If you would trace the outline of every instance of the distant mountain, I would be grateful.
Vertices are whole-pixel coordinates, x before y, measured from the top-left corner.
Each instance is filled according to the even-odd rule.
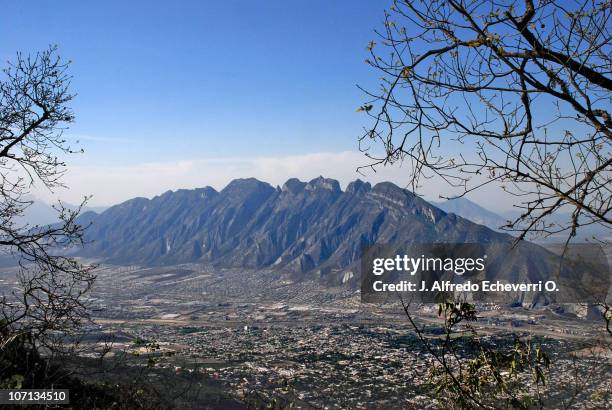
[[[58,211],[51,205],[35,197],[25,198],[32,201],[32,204],[26,208],[22,216],[16,219],[21,224],[27,224],[31,226],[52,224],[58,222]],[[100,213],[107,209],[107,207],[85,207],[81,212],[91,212]],[[67,203],[63,203],[64,207],[71,210],[76,210],[79,206]]]
[[[247,268],[271,268],[305,277],[318,278],[325,282],[337,284],[347,280],[346,270],[358,271],[357,265],[363,248],[373,244],[388,243],[400,246],[416,243],[482,243],[492,258],[491,263],[501,264],[504,253],[499,251],[512,242],[513,238],[453,214],[448,214],[408,191],[388,182],[371,185],[358,180],[350,183],[343,192],[337,181],[320,177],[307,183],[291,178],[281,188],[253,179],[236,179],[219,192],[210,187],[188,190],[169,191],[152,199],[136,198],[110,208],[99,215],[91,213],[82,216],[80,222],[92,224],[87,230],[87,239],[92,242],[80,253],[84,256],[100,258],[111,263],[153,265],[202,262],[224,267]],[[504,262],[506,279],[536,281],[546,277],[548,266],[543,261],[550,253],[534,244],[519,247],[520,258]],[[493,260],[497,252],[499,262]]]
[[[499,229],[510,221],[513,221],[520,217],[521,212],[517,211],[507,211],[500,215],[490,211],[471,201],[465,198],[458,198],[440,202],[431,202],[432,204],[446,212],[455,214],[471,221],[488,227],[499,232],[509,233],[512,234],[512,232]],[[612,230],[604,226],[594,224],[580,227],[577,231],[576,236],[573,240],[574,244],[586,241],[592,241],[594,237],[601,241],[605,241],[609,242],[612,238]],[[562,232],[557,234],[546,237],[539,235],[529,235],[528,239],[538,243],[564,243],[567,239],[568,232]],[[571,219],[571,214],[562,212],[557,212],[547,216],[546,223],[561,226],[566,226]]]
[[[507,224],[507,220],[503,217],[482,207],[475,203],[465,198],[456,198],[441,202],[430,202],[434,205],[446,212],[455,214],[478,224],[484,225],[492,229],[497,230],[504,225]]]

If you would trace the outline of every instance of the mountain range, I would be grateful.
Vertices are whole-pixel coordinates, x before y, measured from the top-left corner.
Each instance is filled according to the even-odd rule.
[[[304,278],[313,278],[329,284],[358,283],[358,265],[363,249],[373,244],[388,243],[400,248],[415,243],[482,243],[493,265],[503,265],[504,280],[535,282],[550,275],[550,253],[537,245],[527,244],[517,247],[518,257],[502,259],[514,238],[440,209],[411,192],[388,182],[379,183],[374,186],[359,180],[350,183],[343,192],[337,180],[320,177],[307,182],[290,179],[280,188],[252,178],[234,180],[219,192],[210,187],[188,190],[169,191],[152,199],[135,198],[110,208],[99,214],[87,211],[78,221],[89,226],[86,233],[87,245],[78,254],[117,264],[166,265],[185,263],[204,263],[226,268],[273,269]]]
[[[337,180],[320,177],[307,182],[290,179],[280,188],[252,178],[234,180],[219,192],[210,187],[188,190],[169,191],[152,199],[136,198],[110,208],[100,214],[84,213],[79,222],[92,225],[86,230],[89,244],[83,253],[88,256],[103,256],[106,260],[118,263],[171,264],[201,260],[228,266],[259,268],[273,265],[306,273],[316,268],[325,270],[346,266],[356,260],[362,247],[378,242],[440,241],[479,242],[508,238],[487,228],[443,211],[410,192],[387,182],[373,186],[359,180],[351,182],[343,192]]]

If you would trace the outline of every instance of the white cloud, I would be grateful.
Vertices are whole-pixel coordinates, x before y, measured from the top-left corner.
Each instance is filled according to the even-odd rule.
[[[137,164],[113,167],[95,165],[87,166],[70,166],[63,182],[71,188],[58,193],[59,197],[68,202],[76,203],[85,195],[93,195],[90,205],[106,205],[115,204],[137,196],[152,197],[166,191],[184,188],[188,189],[210,185],[218,190],[222,189],[227,183],[236,178],[254,177],[274,185],[282,185],[287,179],[295,177],[305,181],[321,176],[338,179],[343,187],[357,178],[373,183],[391,181],[400,186],[407,186],[407,171],[398,165],[377,168],[377,173],[367,168],[360,171],[366,175],[358,174],[357,167],[369,164],[367,159],[361,152],[348,151],[344,152],[326,152],[286,156],[245,158],[237,157],[186,160]],[[449,194],[448,187],[439,182],[429,179],[420,192],[427,198],[437,200],[440,193]],[[496,201],[491,201],[491,195],[483,194],[473,198],[484,206],[491,205],[490,209],[495,209],[499,203],[499,196],[495,196]],[[53,196],[49,192],[39,191],[35,195],[49,201]]]

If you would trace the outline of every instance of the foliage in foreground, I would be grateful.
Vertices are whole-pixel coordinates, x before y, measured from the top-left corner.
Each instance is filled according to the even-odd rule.
[[[439,305],[438,315],[444,319],[444,331],[440,339],[429,340],[410,314],[408,305],[404,305],[404,309],[423,346],[434,359],[434,363],[429,373],[429,379],[434,397],[447,400],[458,408],[470,408],[475,406],[481,408],[510,408],[525,409],[543,406],[539,391],[546,383],[546,374],[551,362],[541,345],[516,337],[509,347],[488,343],[486,339],[480,337],[470,323],[477,320],[475,306],[469,303],[453,302],[446,302]]]

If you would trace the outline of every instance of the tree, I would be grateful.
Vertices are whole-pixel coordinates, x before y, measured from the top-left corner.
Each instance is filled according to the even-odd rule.
[[[384,30],[375,31],[378,38],[370,42],[367,63],[381,74],[379,88],[375,90],[362,89],[369,97],[358,110],[368,115],[371,121],[359,139],[360,147],[372,161],[366,167],[375,168],[401,162],[407,167],[410,187],[417,193],[427,179],[445,182],[451,194],[443,197],[460,197],[490,185],[497,185],[516,198],[521,214],[501,228],[517,233],[517,241],[532,235],[566,234],[568,244],[580,227],[595,224],[611,230],[612,117],[609,112],[612,90],[609,23],[612,7],[609,1],[582,0],[565,2],[547,0],[535,1],[433,0],[429,1],[395,0],[389,12],[385,12]],[[508,349],[493,348],[483,343],[468,322],[477,318],[473,305],[449,301],[440,305],[439,315],[444,321],[444,335],[437,345],[423,336],[423,329],[416,324],[406,306],[405,311],[411,325],[434,360],[431,374],[434,385],[461,407],[496,407],[495,403],[514,408],[541,406],[542,400],[524,394],[544,383],[549,359],[539,346],[533,347],[519,339]],[[466,335],[475,355],[459,355],[457,345]],[[560,211],[572,211],[566,223],[550,223],[550,215]],[[533,385],[518,383],[522,374],[533,374]],[[603,302],[603,315],[608,325],[611,317],[609,306]]]
[[[517,197],[521,215],[502,228],[517,232],[520,240],[531,234],[567,233],[569,242],[580,226],[599,224],[610,230],[612,121],[609,111],[612,90],[609,24],[612,4],[607,1],[586,0],[570,2],[524,0],[521,5],[513,1],[447,0],[396,1],[385,15],[384,30],[376,32],[379,38],[369,43],[370,57],[366,62],[382,73],[380,90],[366,92],[370,99],[360,109],[373,119],[360,139],[360,146],[372,160],[371,167],[403,161],[408,165],[411,187],[417,192],[425,179],[437,176],[462,196],[490,184],[498,184],[507,192]],[[572,211],[566,223],[552,224],[548,216],[560,210]]]
[[[94,282],[93,266],[81,264],[77,259],[61,255],[62,251],[82,244],[84,228],[76,222],[81,209],[69,210],[60,203],[56,206],[59,222],[50,226],[35,226],[22,222],[23,213],[32,203],[29,194],[33,186],[39,184],[51,190],[62,187],[61,178],[65,171],[65,164],[58,156],[76,152],[62,136],[64,128],[75,119],[69,105],[74,96],[69,90],[71,78],[67,72],[68,64],[57,56],[55,46],[33,56],[17,55],[16,61],[9,64],[0,77],[0,249],[4,256],[18,260],[17,285],[11,289],[5,288],[0,300],[0,346],[3,352],[12,342],[28,343],[34,348],[38,346],[54,347],[56,342],[78,328],[87,317],[86,307],[83,298]]]

